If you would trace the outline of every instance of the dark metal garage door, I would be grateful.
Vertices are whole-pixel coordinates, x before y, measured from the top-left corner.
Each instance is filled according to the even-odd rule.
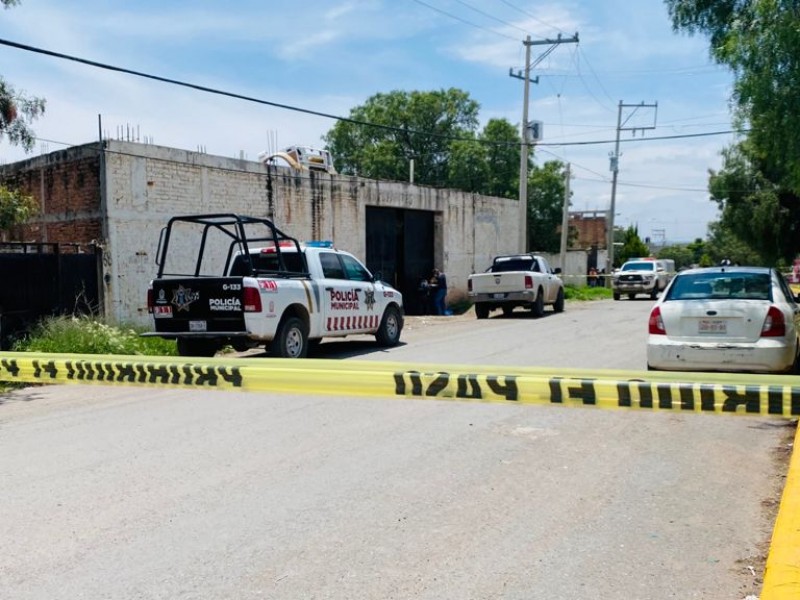
[[[412,210],[378,207],[366,207],[366,257],[367,267],[374,273],[380,272],[382,279],[390,283],[403,293],[406,314],[422,314],[423,310],[417,291],[420,279],[429,278],[434,267],[433,251],[434,247],[434,213],[430,211]]]

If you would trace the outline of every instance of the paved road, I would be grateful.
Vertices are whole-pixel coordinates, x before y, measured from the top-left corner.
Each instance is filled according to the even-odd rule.
[[[16,600],[93,598],[289,599],[326,598],[521,599],[593,599],[742,598],[756,592],[783,470],[783,449],[792,432],[784,423],[757,418],[458,403],[423,400],[389,400],[215,392],[205,393],[116,387],[67,385],[24,389],[1,398],[0,423],[0,596]],[[323,343],[320,354],[337,361],[346,359],[643,369],[644,328],[649,301],[567,304],[567,312],[535,320],[523,317],[477,321],[471,316],[410,318],[402,346],[382,352],[369,341]]]

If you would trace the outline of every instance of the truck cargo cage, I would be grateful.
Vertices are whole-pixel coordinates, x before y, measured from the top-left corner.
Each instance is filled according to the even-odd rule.
[[[298,240],[284,233],[269,219],[228,213],[174,216],[161,231],[156,258],[158,268],[157,278],[182,277],[218,277],[223,274],[234,274],[238,276],[268,275],[272,277],[308,277],[308,268]]]

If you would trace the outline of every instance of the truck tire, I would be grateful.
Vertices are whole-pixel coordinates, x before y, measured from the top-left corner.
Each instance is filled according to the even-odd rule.
[[[402,327],[402,323],[398,309],[393,306],[388,306],[385,311],[380,325],[375,335],[377,341],[380,346],[389,347],[397,345],[399,343]]]
[[[270,346],[270,351],[273,356],[283,358],[303,358],[307,357],[309,345],[307,328],[303,320],[297,317],[290,316],[285,318],[279,327],[278,331]]]
[[[559,289],[555,303],[553,305],[553,309],[555,313],[560,313],[564,311],[565,305],[564,291],[562,287],[561,289]]]
[[[534,318],[539,318],[543,316],[544,312],[544,300],[543,291],[540,287],[537,291],[537,295],[535,300],[532,305],[531,309],[531,313]]]
[[[613,300],[617,301],[620,300],[620,293],[615,291],[614,293],[613,291]]]
[[[481,303],[475,303],[475,311],[477,319],[486,319],[489,314],[489,308],[485,304]]]
[[[217,341],[213,339],[195,339],[179,338],[177,341],[177,348],[179,356],[196,357],[213,357],[219,349]]]
[[[650,294],[650,299],[653,300],[657,299],[659,292],[660,291],[658,287],[654,287]]]

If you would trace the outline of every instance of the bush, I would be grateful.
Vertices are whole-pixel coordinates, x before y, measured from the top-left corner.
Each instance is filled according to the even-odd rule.
[[[154,337],[141,338],[138,334],[148,329],[133,326],[119,327],[108,325],[96,317],[80,316],[62,316],[60,317],[49,317],[43,320],[25,337],[14,344],[13,350],[18,351],[57,353],[169,356],[177,355],[176,342]]]
[[[603,287],[576,286],[570,285],[565,285],[565,298],[568,300],[580,300],[584,301],[589,300],[594,300],[609,299],[613,297],[612,289]]]

